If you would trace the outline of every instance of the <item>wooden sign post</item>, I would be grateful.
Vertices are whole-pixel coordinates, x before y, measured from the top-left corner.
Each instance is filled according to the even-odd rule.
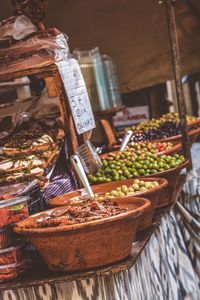
[[[162,0],[158,2],[160,3],[158,4],[165,4],[168,24],[169,35],[171,50],[171,54],[173,70],[174,77],[175,83],[176,91],[178,106],[180,121],[182,133],[182,143],[184,155],[186,159],[191,161],[190,142],[187,129],[186,110],[183,93],[183,89],[181,81],[181,69],[180,56],[177,36],[176,27],[176,22],[175,18],[174,7],[176,0]],[[190,165],[188,168],[189,171],[192,167],[192,165]]]

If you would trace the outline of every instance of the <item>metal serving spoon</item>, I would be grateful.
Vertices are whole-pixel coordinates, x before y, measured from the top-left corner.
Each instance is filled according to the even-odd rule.
[[[125,148],[128,144],[133,134],[133,131],[131,130],[129,130],[125,132],[121,145],[119,150],[120,152],[124,151]]]
[[[80,159],[78,155],[74,154],[75,155],[72,155],[70,159],[82,183],[88,194],[90,198],[94,198],[94,194],[91,188],[90,184],[88,180],[82,164]]]

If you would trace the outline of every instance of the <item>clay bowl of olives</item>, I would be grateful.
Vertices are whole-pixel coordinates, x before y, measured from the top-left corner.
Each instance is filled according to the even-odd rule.
[[[159,207],[159,202],[161,198],[161,194],[167,186],[168,183],[166,179],[160,178],[144,178],[140,179],[130,179],[108,183],[107,184],[95,185],[91,187],[95,195],[95,199],[102,202],[105,197],[114,200],[120,198],[125,199],[127,198],[142,197],[149,199],[151,203],[151,205],[145,213],[139,223],[137,231],[143,230],[151,226],[155,208]],[[84,189],[80,189],[63,195],[58,196],[54,198],[49,201],[49,205],[53,207],[65,205],[80,205],[84,197],[88,197]]]
[[[130,151],[139,155],[142,153],[140,152],[145,152],[149,151],[157,155],[167,155],[177,153],[182,149],[182,144],[176,141],[171,142],[159,141],[155,141],[153,142],[148,142],[134,143],[130,143],[125,149],[125,151]],[[115,145],[114,148],[115,150],[108,153],[103,154],[100,156],[102,160],[103,159],[107,158],[110,154],[110,153],[114,153],[117,154],[120,147],[119,145]]]
[[[200,117],[199,119],[192,121],[188,122],[187,127],[188,125],[188,133],[190,140],[191,144],[195,142],[197,138],[200,133]],[[158,140],[161,142],[174,142],[181,143],[182,141],[182,134],[178,134],[173,136],[161,139]]]
[[[189,121],[188,123],[188,127],[194,126],[195,125],[199,125],[200,127],[200,118],[198,118],[192,121]]]
[[[122,152],[119,154],[113,154],[106,158],[102,160],[102,166],[96,174],[89,174],[88,178],[91,184],[108,183],[114,181],[116,181],[134,178],[154,177],[158,177],[167,179],[169,183],[168,187],[162,192],[160,201],[159,202],[159,207],[167,206],[174,202],[174,193],[179,176],[181,170],[187,166],[190,162],[185,162],[185,158],[181,155],[177,154],[173,155],[160,155],[160,156],[150,153],[145,153],[139,156],[133,156],[131,152]]]
[[[188,166],[189,162],[188,160],[180,165],[174,168],[160,172],[156,173],[155,176],[160,178],[164,178],[168,181],[168,185],[167,186],[162,192],[160,195],[160,198],[156,207],[157,208],[162,208],[174,204],[174,202],[176,198],[176,190],[178,182],[179,177],[182,169],[186,168]],[[148,178],[150,176],[145,176],[145,178]]]
[[[72,272],[91,269],[114,263],[131,255],[132,245],[139,222],[143,214],[150,205],[149,199],[135,197],[131,199],[127,197],[126,199],[117,199],[112,204],[110,200],[105,206],[104,203],[91,202],[86,207],[83,205],[79,208],[72,208],[65,206],[55,208],[35,214],[23,221],[16,224],[14,228],[15,232],[25,235],[38,250],[45,261],[49,269],[56,272]],[[88,212],[85,218],[80,212]],[[74,212],[69,215],[68,211]]]

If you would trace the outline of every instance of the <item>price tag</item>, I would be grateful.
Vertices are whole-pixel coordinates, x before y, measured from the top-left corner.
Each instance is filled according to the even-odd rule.
[[[82,75],[80,67],[77,61],[73,58],[65,61],[60,61],[56,63],[68,97],[73,117],[78,134],[81,134],[95,128],[95,121],[86,87],[85,82]]]

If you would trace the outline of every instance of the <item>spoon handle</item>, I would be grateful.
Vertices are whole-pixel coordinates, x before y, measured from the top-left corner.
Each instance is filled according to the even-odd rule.
[[[121,145],[119,150],[120,152],[124,151],[125,148],[129,142],[132,136],[133,132],[132,130],[129,130],[125,132]]]
[[[78,155],[74,154],[75,155],[72,155],[70,159],[80,179],[89,196],[91,197],[89,198],[94,198],[94,194],[92,190],[89,182],[86,175],[84,170],[82,164]]]

